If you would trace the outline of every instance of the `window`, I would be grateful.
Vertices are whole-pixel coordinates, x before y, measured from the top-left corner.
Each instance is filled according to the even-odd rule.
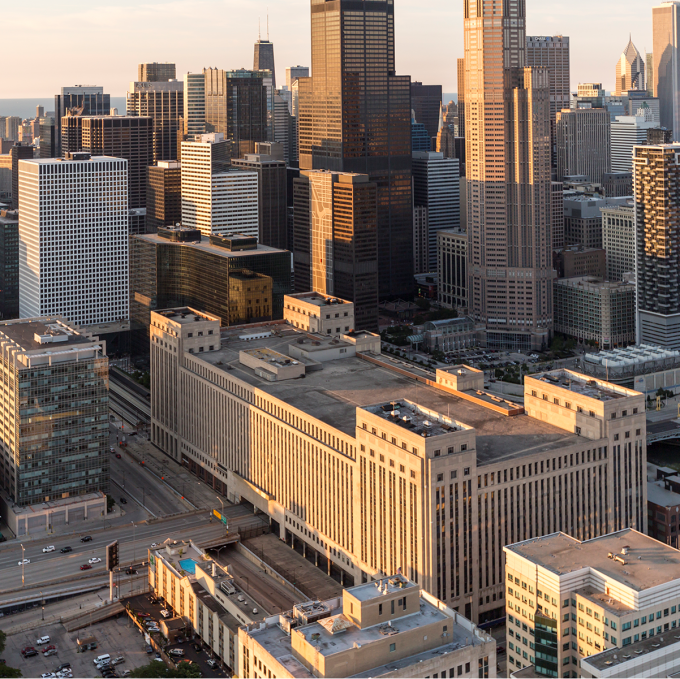
[[[396,651],[396,643],[392,643],[391,645],[390,643],[390,652],[392,652]]]
[[[379,615],[382,615],[383,613],[383,604],[379,604]]]

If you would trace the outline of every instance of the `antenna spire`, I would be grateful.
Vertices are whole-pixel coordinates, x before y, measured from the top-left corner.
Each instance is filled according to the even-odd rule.
[[[268,10],[268,6],[267,8],[267,41],[269,41],[269,23]]]
[[[258,17],[258,41],[261,41],[261,19],[262,18]]]

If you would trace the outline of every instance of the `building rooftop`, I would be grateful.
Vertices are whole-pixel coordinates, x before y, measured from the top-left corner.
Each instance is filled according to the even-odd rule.
[[[680,494],[677,493],[659,486],[655,483],[647,483],[648,501],[662,507],[674,507],[680,505]],[[674,478],[672,476],[668,478]]]
[[[45,352],[63,351],[65,347],[70,347],[77,345],[93,344],[94,340],[81,334],[73,327],[67,325],[63,319],[45,317],[47,318],[9,321],[5,323],[0,323],[0,335],[4,335],[15,343],[25,351],[33,351],[39,349]]]
[[[606,401],[639,395],[639,393],[631,390],[605,381],[593,379],[569,370],[556,370],[548,372],[536,374],[529,376],[531,379],[568,390],[568,391],[602,401]]]
[[[581,276],[576,277],[557,279],[554,284],[566,287],[579,288],[585,290],[593,291],[614,290],[635,290],[635,284],[629,280],[625,281],[606,281],[599,277],[595,276]]]
[[[244,339],[244,327],[223,328],[221,349],[194,356],[273,396],[335,428],[352,436],[356,434],[356,408],[373,406],[391,401],[407,400],[476,429],[478,463],[485,464],[527,453],[537,453],[556,449],[580,440],[577,436],[550,424],[524,415],[510,417],[450,393],[417,382],[416,377],[434,380],[433,374],[387,356],[379,356],[380,366],[356,356],[323,362],[321,369],[307,372],[304,379],[269,382],[257,376],[254,370],[240,363],[239,351],[266,348],[289,357],[289,346],[305,338],[305,349],[311,346],[310,338],[321,341],[319,337],[298,330],[286,324],[273,322],[247,328],[249,339]]]
[[[680,640],[676,634],[677,630],[673,629],[660,635],[656,635],[628,645],[624,648],[614,647],[592,656],[582,659],[581,663],[586,663],[599,670],[606,670],[637,659],[644,661],[645,654],[656,652],[663,652],[667,658],[676,656],[680,649]],[[665,669],[662,675],[650,674],[645,676],[674,676]],[[634,672],[629,674],[616,674],[613,676],[640,676]],[[670,647],[678,645],[678,649],[671,651]],[[660,662],[664,663],[665,659],[661,657]],[[638,671],[643,669],[636,664]]]
[[[278,249],[260,244],[254,249],[246,250],[230,250],[211,243],[208,237],[201,237],[200,241],[181,242],[177,242],[151,234],[134,235],[133,238],[156,245],[170,245],[176,247],[181,247],[198,249],[204,252],[227,258],[235,258],[287,252],[288,251]]]
[[[172,322],[182,325],[187,325],[199,321],[207,321],[220,322],[219,317],[211,316],[211,315],[200,312],[188,307],[178,308],[170,310],[157,312],[161,315]]]
[[[286,297],[299,302],[314,305],[319,307],[346,304],[352,304],[340,298],[316,292],[307,292],[302,293],[286,295]]]
[[[631,529],[621,531],[582,542],[563,533],[558,533],[510,545],[507,549],[559,575],[563,575],[589,567],[639,592],[680,578],[680,552],[673,548],[650,537]],[[610,558],[609,554],[623,557],[624,563]],[[621,554],[625,547],[628,554]]]
[[[654,345],[640,344],[623,348],[619,348],[594,354],[587,354],[584,359],[588,363],[592,363],[611,368],[616,368],[636,365],[641,367],[651,362],[660,369],[664,367],[674,367],[680,363],[680,351]]]
[[[405,576],[397,576],[382,579],[378,581],[366,583],[351,588],[350,591],[353,597],[362,602],[370,601],[376,599],[380,599],[388,594],[393,594],[419,587],[414,582],[407,579]],[[376,585],[380,584],[380,588]]]

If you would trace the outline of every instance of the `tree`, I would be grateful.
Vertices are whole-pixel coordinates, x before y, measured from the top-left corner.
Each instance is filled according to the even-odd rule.
[[[16,668],[13,668],[4,664],[0,664],[0,677],[5,678],[20,678],[23,676],[21,670]]]
[[[4,633],[1,629],[0,632],[0,654],[4,651],[6,642],[6,633]]]
[[[146,665],[133,669],[129,676],[133,677],[146,679],[161,678],[193,679],[201,676],[200,669],[196,663],[179,662],[177,669],[170,669],[163,663],[154,660]]]

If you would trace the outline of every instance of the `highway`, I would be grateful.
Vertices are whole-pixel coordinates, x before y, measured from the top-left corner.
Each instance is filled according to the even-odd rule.
[[[138,563],[147,558],[147,550],[153,542],[161,542],[169,538],[191,540],[198,543],[216,538],[224,533],[224,526],[208,519],[208,513],[204,511],[199,514],[181,516],[149,524],[129,525],[102,529],[90,526],[92,542],[80,543],[80,537],[87,534],[86,530],[69,535],[55,535],[25,543],[25,557],[32,562],[24,566],[26,588],[63,578],[65,582],[76,580],[83,575],[100,572],[105,575],[105,546],[115,540],[119,541],[121,564]],[[22,558],[22,549],[17,540],[0,545],[0,601],[2,593],[22,587],[22,567],[17,564]],[[88,571],[80,571],[80,566],[87,563],[94,556],[103,560]],[[48,545],[55,546],[56,552],[43,553],[42,548]],[[62,554],[59,550],[65,546],[72,546],[73,552]],[[252,522],[252,515],[240,520]]]

